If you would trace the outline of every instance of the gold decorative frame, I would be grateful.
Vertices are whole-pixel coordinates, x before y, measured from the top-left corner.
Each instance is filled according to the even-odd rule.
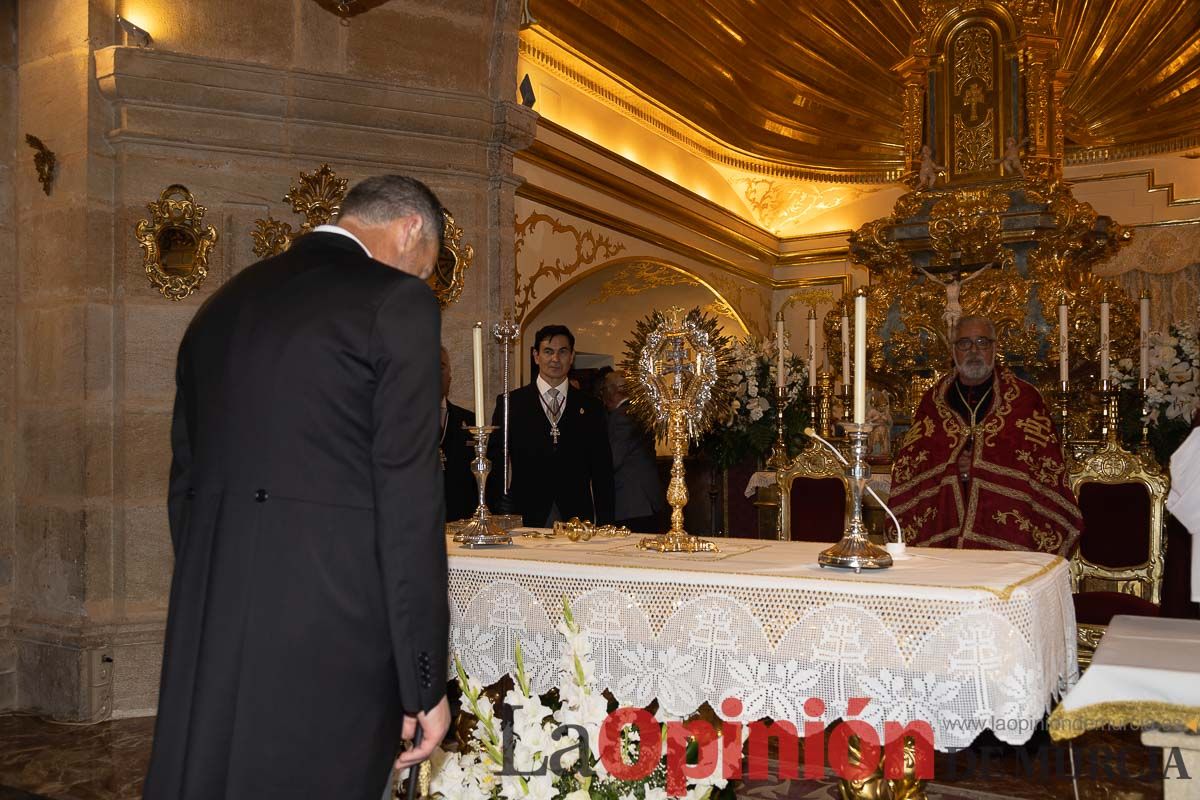
[[[159,200],[147,204],[152,219],[139,221],[135,228],[136,237],[144,252],[144,268],[149,281],[168,299],[177,301],[185,299],[201,285],[208,275],[208,253],[219,237],[214,226],[202,227],[201,223],[207,209],[195,203],[193,195],[185,186],[173,184],[162,191]]]
[[[289,223],[279,221],[270,216],[265,220],[256,220],[256,229],[250,234],[255,242],[253,252],[260,258],[266,258],[286,251],[294,239],[309,232],[319,225],[326,224],[338,216],[348,183],[347,179],[339,178],[326,162],[311,174],[301,172],[297,183],[292,185],[282,199],[291,204],[294,213],[301,215],[305,218],[298,231],[294,231]]]
[[[462,243],[463,229],[456,224],[451,213],[443,207],[442,211],[444,219],[443,245],[438,257],[434,270],[427,281],[438,300],[440,306],[443,310],[458,300],[465,287],[465,276],[473,261],[474,250],[471,245]]]
[[[1069,476],[1070,488],[1077,498],[1084,483],[1113,484],[1137,483],[1146,486],[1150,501],[1149,540],[1147,561],[1137,566],[1117,569],[1092,563],[1082,556],[1082,549],[1076,551],[1070,562],[1072,589],[1075,593],[1092,590],[1122,592],[1160,605],[1165,568],[1165,507],[1170,479],[1152,459],[1123,449],[1111,435],[1101,448],[1081,458],[1071,460]],[[1081,623],[1076,626],[1080,665],[1088,665],[1105,627]]]
[[[779,495],[777,538],[782,541],[791,540],[790,520],[791,516],[791,500],[790,493],[795,479],[810,479],[815,480],[831,478],[840,479],[846,494],[846,509],[849,514],[851,499],[851,490],[845,467],[829,450],[815,441],[810,439],[808,443],[783,470],[777,471],[776,476]]]
[[[253,252],[260,258],[267,258],[285,252],[296,238],[310,232],[320,225],[332,223],[339,216],[348,185],[347,179],[338,177],[326,162],[312,173],[301,172],[298,180],[281,199],[291,204],[293,212],[305,218],[297,231],[290,224],[271,217],[256,220],[256,228],[250,233],[254,242]],[[474,251],[472,245],[462,244],[463,229],[457,226],[451,213],[443,208],[443,246],[428,282],[443,310],[457,300],[465,287],[465,274],[473,261]]]

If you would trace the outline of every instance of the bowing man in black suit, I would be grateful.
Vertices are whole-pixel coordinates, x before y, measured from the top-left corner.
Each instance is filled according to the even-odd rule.
[[[444,475],[444,487],[447,521],[459,520],[472,516],[479,504],[478,486],[470,466],[474,456],[474,450],[470,435],[465,426],[474,425],[474,415],[463,408],[450,402],[448,398],[452,377],[449,354],[444,345],[441,349],[441,429],[440,452]]]
[[[510,392],[510,418],[509,451],[511,463],[511,499],[526,526],[548,527],[555,521],[577,517],[603,524],[613,522],[614,500],[612,461],[603,408],[598,399],[569,386],[568,375],[574,360],[574,335],[563,325],[550,325],[538,330],[532,352],[539,373],[534,382]],[[493,468],[488,481],[494,504],[502,492],[502,429],[492,435],[489,447]],[[503,426],[503,396],[498,397],[492,425]]]
[[[422,183],[397,175],[363,180],[345,198],[339,225],[321,225],[279,255],[248,267],[218,290],[198,311],[179,346],[168,504],[170,531],[175,554],[155,738],[144,794],[146,800],[291,800],[298,797],[379,800],[393,764],[410,765],[430,755],[451,721],[446,699],[448,603],[441,472],[438,455],[440,309],[425,280],[434,267],[443,225],[439,201]],[[397,759],[402,739],[411,739],[420,725],[424,741]]]

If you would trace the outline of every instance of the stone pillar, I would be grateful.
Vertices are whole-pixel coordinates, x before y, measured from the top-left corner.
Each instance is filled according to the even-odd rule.
[[[107,123],[91,72],[91,48],[111,41],[115,33],[111,0],[48,0],[19,4],[17,78],[19,84],[18,131],[38,136],[57,155],[58,169],[50,195],[43,191],[32,168],[16,170],[17,258],[16,335],[17,347],[15,568],[11,625],[18,661],[17,707],[56,718],[82,720],[102,718],[109,713],[103,628],[111,616],[113,409],[111,388],[113,337],[111,306],[112,234],[112,170],[102,139]]]
[[[14,470],[15,431],[14,418],[15,384],[15,316],[16,252],[14,216],[14,185],[16,169],[17,115],[8,111],[0,116],[0,713],[13,709],[16,702],[16,648],[9,634],[9,623],[13,583],[13,554],[15,510]],[[13,110],[17,102],[16,66],[17,62],[16,42],[17,22],[16,0],[0,0],[0,109]]]

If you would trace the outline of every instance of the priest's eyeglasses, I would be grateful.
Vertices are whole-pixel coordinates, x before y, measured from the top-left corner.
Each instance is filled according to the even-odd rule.
[[[995,340],[989,337],[979,336],[981,337],[969,338],[966,337],[955,340],[954,345],[959,352],[967,352],[974,347],[980,351],[984,351],[989,350],[993,347]]]

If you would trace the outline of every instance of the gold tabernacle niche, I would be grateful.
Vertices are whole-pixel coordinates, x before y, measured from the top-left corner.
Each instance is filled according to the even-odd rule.
[[[167,299],[178,301],[186,298],[200,286],[208,275],[208,253],[219,237],[214,226],[203,226],[202,221],[207,209],[196,204],[193,195],[185,186],[173,184],[162,191],[158,200],[147,205],[152,218],[140,220],[135,227],[135,235],[143,251],[145,272],[152,286],[156,287]]]
[[[322,164],[314,173],[301,172],[297,181],[282,198],[304,219],[297,231],[290,224],[270,216],[256,221],[256,226],[251,235],[254,242],[253,252],[261,259],[287,251],[295,238],[310,232],[320,225],[336,222],[347,188],[348,180],[337,176],[328,164]],[[465,287],[465,276],[473,261],[474,251],[471,245],[462,242],[463,229],[457,225],[451,212],[442,208],[443,243],[428,283],[443,310],[456,301]]]
[[[1050,394],[1062,388],[1058,369],[1059,351],[1058,306],[1066,303],[1070,349],[1070,383],[1089,390],[1072,398],[1080,428],[1094,429],[1101,404],[1090,388],[1099,384],[1099,307],[1106,294],[1111,306],[1110,349],[1117,354],[1133,354],[1138,334],[1134,301],[1114,282],[1094,275],[1092,267],[1130,240],[1131,233],[1074,196],[1062,176],[1065,142],[1060,100],[1068,74],[1060,70],[1051,5],[1043,2],[930,0],[921,4],[922,17],[908,57],[895,68],[904,86],[905,181],[911,190],[898,199],[891,214],[864,224],[850,236],[850,258],[870,271],[867,306],[869,382],[888,395],[898,426],[908,422],[922,393],[952,364],[949,341],[955,322],[965,315],[983,315],[997,324],[999,359]],[[844,296],[823,322],[831,364],[841,357],[841,318],[850,311],[850,298]]]

